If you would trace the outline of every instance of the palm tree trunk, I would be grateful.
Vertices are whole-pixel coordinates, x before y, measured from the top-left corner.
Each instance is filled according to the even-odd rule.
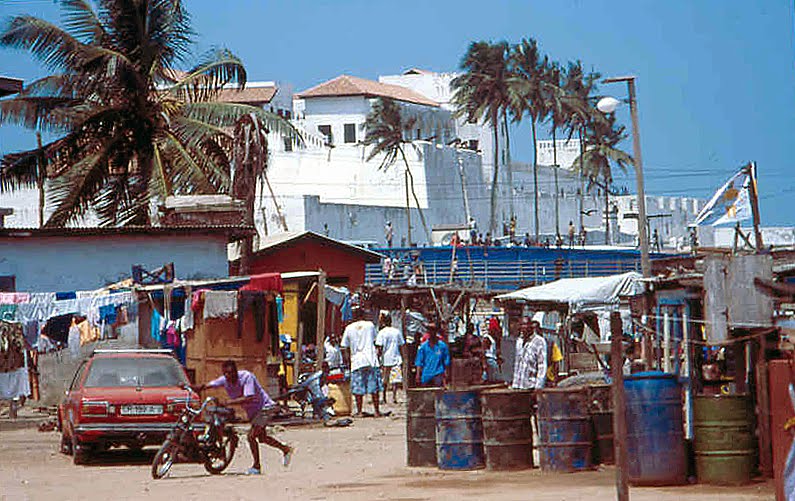
[[[432,241],[431,233],[427,224],[424,214],[424,212],[421,206],[414,187],[413,176],[410,170],[409,165],[405,153],[401,147],[400,149],[401,155],[404,161],[406,168],[406,174],[408,175],[411,192],[418,210],[419,215],[424,229],[426,234],[427,242],[430,244]]]
[[[46,167],[44,161],[44,152],[42,144],[41,133],[37,132],[36,134],[38,150],[37,169],[38,206],[39,229],[44,227],[44,218],[45,198],[44,187],[46,176]]]
[[[534,119],[531,119],[531,127],[534,157],[533,168],[534,192],[534,216],[535,238],[536,244],[540,243],[539,214],[539,202],[538,179],[537,145],[536,138],[537,140],[536,124]]]
[[[493,112],[491,117],[493,140],[493,171],[490,201],[490,217],[489,228],[493,237],[496,237],[497,231],[497,223],[496,219],[497,213],[497,209],[499,169],[499,142],[498,132],[499,120],[497,112]]]
[[[254,213],[256,193],[256,182],[252,179],[247,188],[244,202],[245,206],[244,224],[250,228],[254,227]],[[250,274],[250,260],[253,253],[254,235],[247,235],[243,241],[241,252],[240,263],[238,272],[241,276]],[[251,172],[250,166],[245,172]]]
[[[412,244],[411,223],[410,198],[409,199],[410,190],[410,186],[409,179],[410,173],[407,165],[404,174],[405,193],[406,199],[406,207],[407,229],[407,242],[409,248]]]
[[[553,168],[554,176],[555,198],[554,196],[555,204],[555,225],[556,237],[560,235],[560,225],[559,202],[559,191],[558,168],[557,156],[556,141],[556,127],[553,122],[552,134],[553,146]]]
[[[515,214],[513,190],[513,185],[512,166],[510,144],[510,136],[508,126],[507,113],[503,110],[503,125],[505,133],[506,143],[505,149],[507,174],[509,199],[509,207],[510,217],[513,218]]]
[[[579,228],[581,234],[584,227],[584,216],[583,212],[584,208],[584,198],[583,165],[584,161],[583,157],[585,150],[582,131],[582,127],[580,127],[578,131],[580,146],[580,155],[579,159],[580,167],[580,175],[579,198]]]
[[[610,218],[609,199],[609,195],[608,184],[606,181],[605,184],[604,190],[605,196],[605,244],[608,245],[610,244]]]

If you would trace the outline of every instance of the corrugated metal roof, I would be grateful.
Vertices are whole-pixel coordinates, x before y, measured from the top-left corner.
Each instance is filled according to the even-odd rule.
[[[135,226],[113,227],[86,227],[64,228],[0,228],[0,238],[66,237],[107,236],[140,235],[213,235],[218,234],[239,237],[251,234],[256,230],[252,227],[237,225],[209,225],[195,226],[181,225],[179,226]]]
[[[397,85],[383,83],[346,75],[340,76],[311,88],[297,95],[300,98],[330,97],[345,96],[384,97],[400,101],[439,108],[440,104],[413,90]]]
[[[304,239],[310,239],[324,242],[350,252],[359,254],[364,256],[368,262],[379,262],[383,256],[381,254],[359,247],[316,233],[309,231],[303,232],[288,232],[267,236],[261,239],[259,248],[254,254],[254,256],[263,256],[279,248]]]

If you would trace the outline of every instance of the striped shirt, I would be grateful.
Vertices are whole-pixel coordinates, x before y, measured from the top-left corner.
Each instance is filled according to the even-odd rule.
[[[543,337],[534,334],[527,341],[521,336],[517,337],[512,388],[519,389],[539,389],[543,388],[546,376],[547,366],[547,348],[546,343]]]

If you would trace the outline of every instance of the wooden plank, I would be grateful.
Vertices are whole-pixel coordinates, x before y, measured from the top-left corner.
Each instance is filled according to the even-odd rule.
[[[324,360],[325,321],[326,315],[326,300],[325,295],[326,273],[320,268],[317,286],[317,316],[316,339],[316,370],[322,370],[322,364]]]
[[[616,485],[618,501],[629,501],[628,475],[628,459],[626,446],[627,438],[626,416],[625,412],[626,406],[623,379],[623,348],[622,341],[623,335],[621,318],[619,312],[612,312],[610,317],[611,335],[611,368],[613,383],[613,392],[614,414],[613,420],[614,434],[614,443],[616,467]]]
[[[768,384],[767,364],[765,357],[766,336],[761,336],[759,340],[757,351],[755,371],[756,391],[756,399],[759,457],[759,465],[760,471],[765,478],[773,478],[772,440],[770,424],[770,398]]]

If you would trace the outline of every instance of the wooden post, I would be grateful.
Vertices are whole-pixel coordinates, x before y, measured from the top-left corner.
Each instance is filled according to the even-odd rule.
[[[767,365],[765,357],[766,339],[766,335],[759,336],[759,343],[756,355],[755,373],[757,418],[758,426],[759,466],[760,471],[765,478],[773,478],[772,439],[770,420],[770,401],[768,385],[768,376]]]
[[[663,363],[662,367],[664,372],[669,373],[671,372],[671,337],[670,322],[671,318],[667,310],[663,315]]]
[[[612,312],[610,317],[611,335],[611,369],[613,384],[613,394],[614,412],[613,419],[614,443],[616,467],[616,485],[618,501],[629,501],[628,475],[628,461],[626,445],[627,441],[627,432],[625,411],[626,407],[623,379],[623,338],[621,318],[619,312]]]
[[[687,313],[682,313],[684,359],[685,389],[685,436],[688,440],[693,438],[693,394],[691,360],[691,353],[690,332]]]
[[[403,388],[404,392],[408,390],[409,386],[409,380],[411,376],[409,369],[411,361],[408,358],[409,350],[406,348],[407,344],[404,344],[403,357]],[[406,339],[406,322],[407,318],[406,313],[406,299],[404,295],[400,295],[401,321],[401,326],[404,339]]]
[[[293,384],[297,384],[300,371],[301,359],[304,334],[304,324],[300,317],[301,305],[299,305],[299,317],[298,330],[296,344],[296,350],[294,359],[293,364]]]
[[[758,198],[756,172],[756,162],[750,162],[746,168],[751,179],[749,190],[755,236],[755,244],[757,252],[762,252],[764,245],[762,240],[762,236],[760,228],[760,216]]]
[[[326,312],[326,300],[325,296],[326,274],[321,268],[319,272],[317,292],[317,315],[316,338],[316,370],[322,370],[322,366],[324,359],[325,326]]]

